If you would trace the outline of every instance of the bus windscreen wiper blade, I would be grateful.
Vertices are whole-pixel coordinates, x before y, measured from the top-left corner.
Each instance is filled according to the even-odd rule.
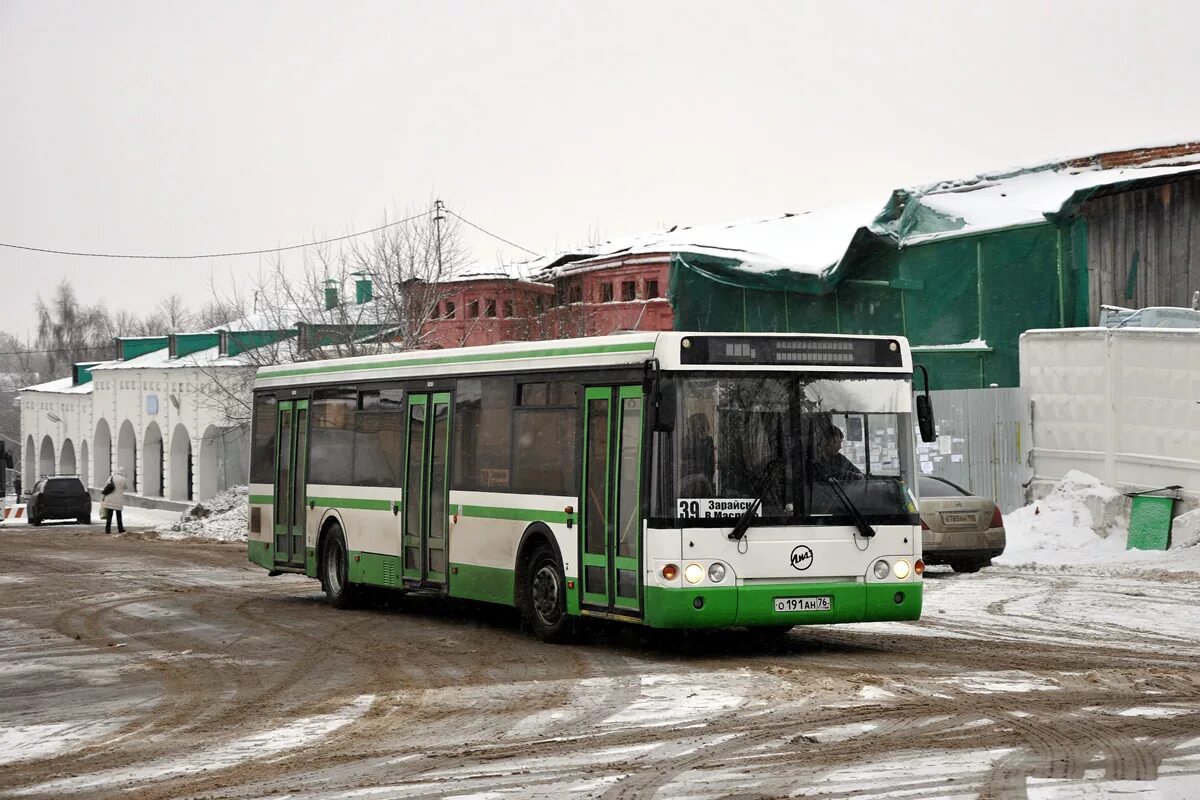
[[[738,519],[728,535],[729,540],[739,541],[745,536],[750,526],[751,521],[757,512],[762,503],[761,493],[746,509]]]
[[[771,480],[781,463],[777,458],[768,464],[764,472],[763,479],[756,494],[756,498],[741,515],[728,535],[729,540],[739,541],[744,537],[750,526],[752,520],[763,503],[763,496]]]
[[[845,491],[841,483],[835,477],[829,476],[828,481],[835,494],[855,519],[855,525],[860,535],[866,538],[874,537],[876,532],[861,513]]]

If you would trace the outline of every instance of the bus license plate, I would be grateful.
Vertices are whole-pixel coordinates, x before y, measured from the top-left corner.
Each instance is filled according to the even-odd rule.
[[[775,611],[784,613],[791,612],[826,611],[831,610],[831,596],[818,596],[816,597],[800,597],[774,598]]]

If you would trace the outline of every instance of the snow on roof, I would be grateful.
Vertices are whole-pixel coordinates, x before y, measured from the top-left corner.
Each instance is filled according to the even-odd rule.
[[[1105,170],[1099,166],[1062,168],[1057,166],[1001,174],[983,175],[965,181],[945,182],[907,191],[906,203],[917,203],[942,222],[931,230],[927,218],[907,230],[902,221],[898,229],[885,223],[875,225],[874,231],[894,235],[902,246],[938,239],[1045,222],[1049,215],[1059,214],[1076,193],[1120,183],[1200,171],[1200,164],[1189,156],[1169,166],[1139,166]],[[903,216],[913,220],[913,211],[906,208]]]
[[[740,261],[743,269],[752,272],[769,272],[782,269],[816,275],[825,273],[840,261],[857,231],[869,225],[882,208],[881,203],[863,203],[808,212],[753,218],[719,224],[684,227],[612,241],[577,253],[588,260],[567,261],[561,256],[548,262],[549,270],[562,274],[585,270],[594,266],[589,260],[610,258],[614,256],[682,252],[724,257]]]
[[[889,238],[902,247],[927,241],[1041,223],[1061,211],[1078,193],[1119,183],[1200,172],[1200,141],[1130,149],[983,174],[968,178],[897,189],[886,203],[867,203],[711,225],[688,227],[620,239],[527,262],[521,265],[530,274],[543,274],[546,279],[602,267],[606,261],[621,255],[686,253],[722,256],[741,262],[740,269],[751,274],[784,271],[836,281],[830,273],[840,263],[857,231],[864,227],[877,236]]]
[[[92,381],[75,386],[72,377],[65,377],[32,386],[22,388],[20,392],[38,392],[62,394],[91,394],[94,388]]]
[[[166,347],[123,361],[119,360],[104,362],[90,368],[93,375],[98,371],[140,369],[171,369],[193,367],[228,367],[247,366],[246,361],[236,356],[220,356],[218,347],[215,346],[176,358],[171,358]]]

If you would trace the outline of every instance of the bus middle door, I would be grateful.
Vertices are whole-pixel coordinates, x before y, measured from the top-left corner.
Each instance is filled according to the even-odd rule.
[[[586,608],[625,615],[641,616],[640,550],[642,529],[640,490],[642,450],[643,390],[641,385],[608,387],[588,387],[585,391],[585,424],[584,428],[581,537],[583,544],[582,606]]]
[[[402,521],[403,579],[407,585],[431,588],[444,588],[446,583],[448,511],[448,461],[451,406],[450,392],[439,393],[413,393],[408,395],[405,468]]]
[[[279,402],[277,410],[275,495],[274,502],[274,561],[275,565],[295,568],[305,566],[306,507],[308,414],[308,400],[288,400]]]

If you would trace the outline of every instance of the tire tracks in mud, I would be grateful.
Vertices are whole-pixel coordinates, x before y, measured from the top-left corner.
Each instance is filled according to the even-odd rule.
[[[978,623],[935,615],[899,634],[824,626],[798,630],[769,645],[738,634],[699,637],[699,643],[610,642],[551,647],[534,643],[507,618],[401,601],[401,609],[334,611],[320,602],[315,583],[268,584],[246,566],[244,552],[195,544],[112,540],[78,534],[20,543],[2,562],[23,578],[3,614],[111,654],[125,680],[154,678],[163,698],[134,712],[118,731],[61,754],[0,766],[0,787],[34,787],[67,775],[184,762],[198,750],[344,707],[353,696],[374,695],[373,706],[338,729],[273,756],[186,774],[113,782],[79,794],[146,798],[259,797],[288,793],[309,797],[387,787],[386,796],[429,797],[496,786],[525,786],[527,797],[547,797],[575,781],[594,781],[592,796],[615,800],[679,793],[679,784],[696,781],[695,794],[774,796],[850,766],[894,759],[900,753],[1011,751],[955,777],[951,788],[997,798],[1021,797],[1028,776],[1071,779],[1101,768],[1112,779],[1145,780],[1200,729],[1200,680],[1192,675],[1194,657],[1154,650],[1175,647],[1168,635],[1102,626],[1072,626],[1062,641],[1020,640],[1020,625],[1050,619],[1068,580],[994,601],[988,615],[1005,624],[981,631]],[[659,726],[644,713],[658,702],[686,702],[687,690],[719,689],[747,674],[740,703]],[[936,796],[946,782],[915,774],[889,788]],[[1117,716],[1123,708],[1183,709],[1175,716]],[[765,777],[759,795],[735,782],[743,772]],[[676,694],[652,695],[655,680],[676,679]],[[978,687],[989,680],[1034,686],[1004,691]],[[1032,614],[1013,614],[1012,605],[1037,601]],[[107,650],[114,639],[131,645],[118,651]]]

